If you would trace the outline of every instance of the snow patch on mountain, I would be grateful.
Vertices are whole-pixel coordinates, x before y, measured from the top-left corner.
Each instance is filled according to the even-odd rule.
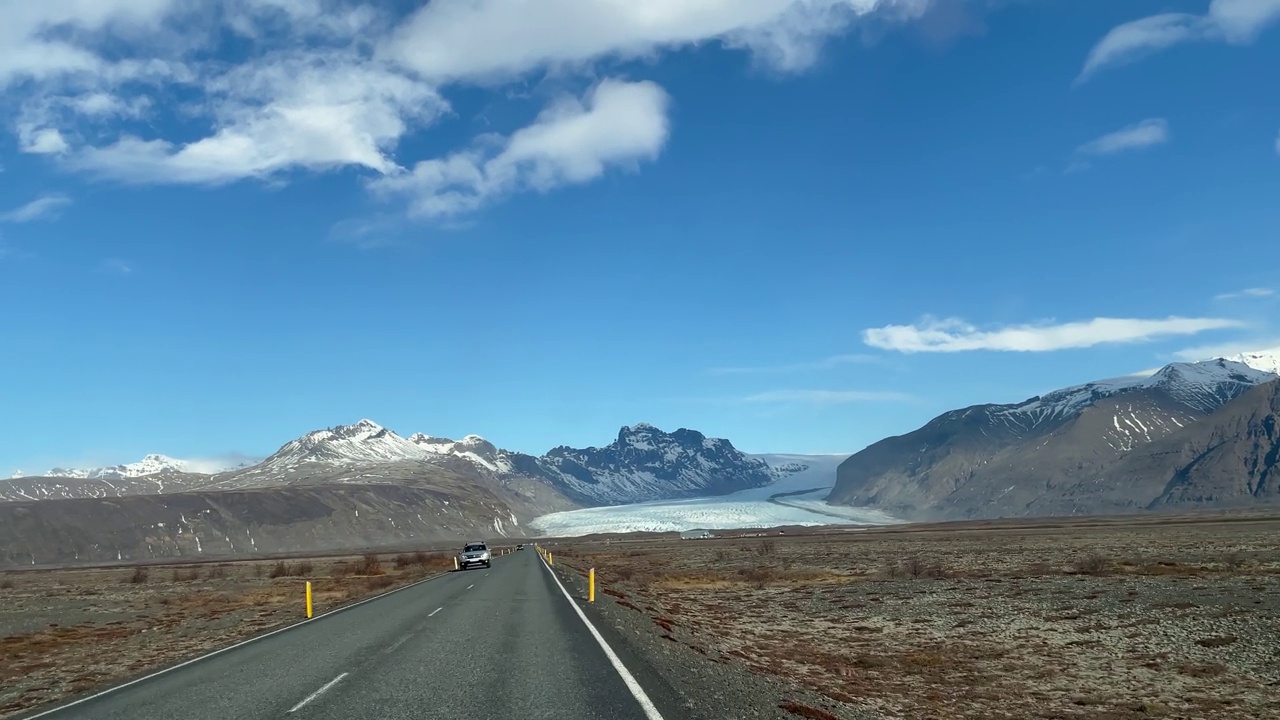
[[[178,459],[159,454],[148,454],[141,461],[105,467],[89,468],[53,468],[35,476],[40,477],[100,480],[119,480],[143,477],[160,474],[212,474],[245,466],[244,460],[218,459]],[[26,477],[25,473],[18,471],[10,477],[14,479]]]
[[[1280,347],[1267,350],[1241,353],[1225,359],[1232,361],[1242,363],[1256,370],[1272,374],[1280,377]]]
[[[1151,374],[1141,374],[1096,381],[1051,392],[1016,405],[1001,407],[994,412],[1028,430],[1045,423],[1069,418],[1105,398],[1142,389],[1159,388],[1176,400],[1203,413],[1210,413],[1251,386],[1277,379],[1276,374],[1240,361],[1220,358],[1193,363],[1172,363]],[[1265,360],[1260,356],[1253,361],[1265,366]]]
[[[682,497],[717,495],[770,484],[776,478],[766,462],[738,451],[727,440],[706,437],[700,432],[683,428],[667,433],[645,422],[621,428],[614,443],[602,448],[577,449],[561,446],[538,458],[524,457],[518,465],[521,473],[539,476],[572,497],[591,505],[618,505]]]

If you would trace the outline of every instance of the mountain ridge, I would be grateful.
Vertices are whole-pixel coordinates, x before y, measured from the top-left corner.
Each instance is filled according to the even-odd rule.
[[[415,478],[428,476],[438,467],[474,475],[477,482],[504,486],[530,479],[581,505],[612,504],[725,493],[770,483],[777,475],[767,464],[738,451],[727,439],[709,438],[697,431],[683,428],[667,433],[646,422],[622,427],[613,442],[602,447],[574,448],[561,444],[539,457],[502,449],[479,435],[468,435],[459,440],[416,433],[404,437],[366,417],[354,423],[310,431],[283,444],[276,452],[254,464],[222,472],[201,474],[181,471],[182,461],[148,455],[149,462],[96,470],[66,471],[50,476],[25,476],[0,484],[0,500],[31,500],[74,497],[102,497],[194,491],[211,491],[331,483],[415,483]],[[154,468],[155,472],[139,473],[140,468]]]
[[[1131,496],[1103,500],[1101,494],[1082,494],[1092,501],[1069,501],[1085,484],[1106,482],[1108,470],[1128,454],[1149,444],[1190,430],[1255,388],[1277,381],[1278,375],[1239,361],[1220,358],[1196,363],[1173,363],[1148,376],[1130,376],[1072,386],[1030,398],[1020,403],[977,405],[945,412],[914,431],[880,441],[851,456],[837,468],[837,482],[826,500],[835,504],[874,507],[910,519],[937,520],[1141,509],[1150,498],[1141,499],[1136,485]],[[1264,365],[1274,357],[1255,353],[1253,362]]]

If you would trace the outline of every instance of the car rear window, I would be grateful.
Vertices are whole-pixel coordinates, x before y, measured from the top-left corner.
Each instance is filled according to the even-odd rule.
[[[464,552],[482,551],[486,549],[486,545],[468,545],[464,547]]]

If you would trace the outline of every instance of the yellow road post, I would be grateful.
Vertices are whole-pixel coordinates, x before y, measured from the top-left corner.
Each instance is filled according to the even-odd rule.
[[[453,559],[455,568],[454,566],[455,571],[460,569],[459,564],[459,560],[457,556],[455,555]]]
[[[312,591],[312,585],[310,581],[307,581],[305,586],[306,602],[306,617],[311,618],[313,614]]]
[[[589,573],[589,602],[594,604],[595,598],[595,568],[590,568]]]

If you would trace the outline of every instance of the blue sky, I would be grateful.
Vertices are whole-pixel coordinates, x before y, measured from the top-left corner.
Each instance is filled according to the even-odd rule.
[[[191,458],[265,454],[302,432],[368,417],[402,433],[480,434],[514,450],[608,443],[622,423],[696,428],[750,451],[842,452],[915,428],[946,408],[1021,399],[1048,389],[1188,359],[1280,346],[1274,255],[1280,210],[1280,98],[1272,82],[1280,59],[1278,0],[1077,3],[1066,0],[657,0],[642,7],[584,0],[362,3],[333,0],[226,0],[193,7],[177,0],[48,0],[0,8],[0,93],[8,122],[0,131],[0,471],[131,461],[150,451]]]

